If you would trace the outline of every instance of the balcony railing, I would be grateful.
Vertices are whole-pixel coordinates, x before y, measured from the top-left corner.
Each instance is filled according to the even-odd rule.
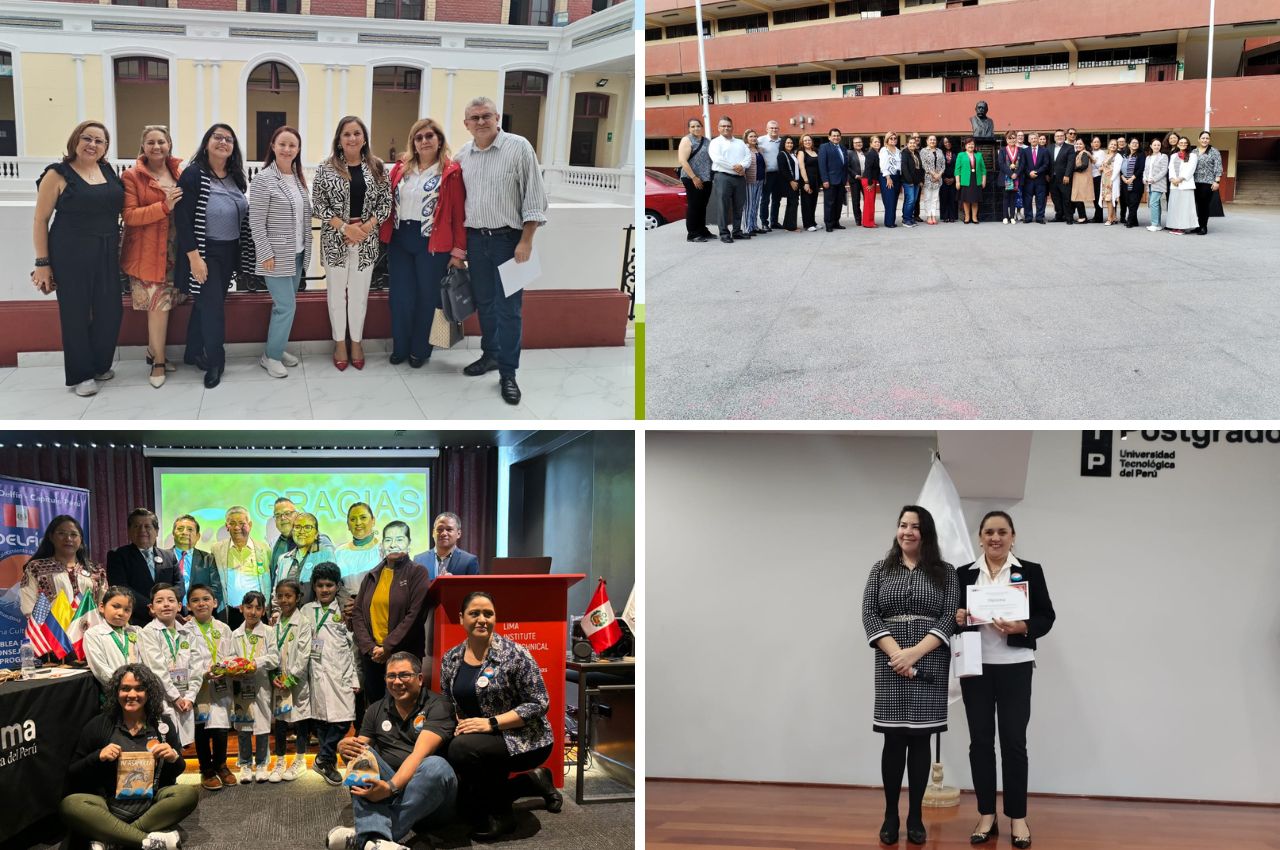
[[[629,204],[634,196],[634,170],[613,169],[586,167],[545,165],[542,169],[545,186],[549,195],[580,197]]]

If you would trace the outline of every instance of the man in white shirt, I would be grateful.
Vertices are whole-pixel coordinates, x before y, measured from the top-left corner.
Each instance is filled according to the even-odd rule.
[[[782,195],[782,177],[778,169],[778,155],[782,140],[779,133],[779,123],[775,120],[769,120],[766,125],[767,137],[757,139],[757,147],[764,157],[766,165],[766,172],[760,207],[760,232],[770,232],[777,224],[777,218]]]
[[[753,155],[744,141],[734,138],[732,120],[726,116],[718,121],[718,136],[711,141],[709,148],[713,174],[713,194],[719,215],[719,239],[725,243],[733,243],[735,231],[738,239],[750,239],[743,231],[741,221],[746,198],[745,174]]]

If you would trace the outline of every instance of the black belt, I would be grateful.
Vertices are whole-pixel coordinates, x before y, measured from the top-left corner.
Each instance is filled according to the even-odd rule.
[[[476,232],[486,236],[504,235],[510,233],[522,233],[522,229],[509,227],[489,228],[476,228],[468,227],[467,230]]]

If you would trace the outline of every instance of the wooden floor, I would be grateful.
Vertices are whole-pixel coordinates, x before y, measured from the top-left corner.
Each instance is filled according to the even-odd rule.
[[[877,834],[884,815],[884,794],[879,790],[647,780],[646,785],[646,847],[667,849],[750,848],[754,850],[821,850],[825,848],[880,848]],[[1272,807],[1111,801],[1079,798],[1031,797],[1027,814],[1036,850],[1276,850],[1280,850],[1280,808]],[[958,808],[924,809],[929,849],[952,850],[970,847],[968,837],[977,820],[974,796],[965,792]],[[1009,850],[1008,819],[1000,816],[1000,838],[983,846]],[[904,828],[898,847],[915,848],[906,841]],[[900,803],[905,821],[906,790]]]

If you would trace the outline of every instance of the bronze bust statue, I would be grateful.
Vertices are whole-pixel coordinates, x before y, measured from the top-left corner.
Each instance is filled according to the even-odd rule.
[[[971,119],[971,128],[973,137],[988,139],[994,137],[994,121],[987,116],[988,105],[985,100],[979,100],[975,108],[975,114]]]

